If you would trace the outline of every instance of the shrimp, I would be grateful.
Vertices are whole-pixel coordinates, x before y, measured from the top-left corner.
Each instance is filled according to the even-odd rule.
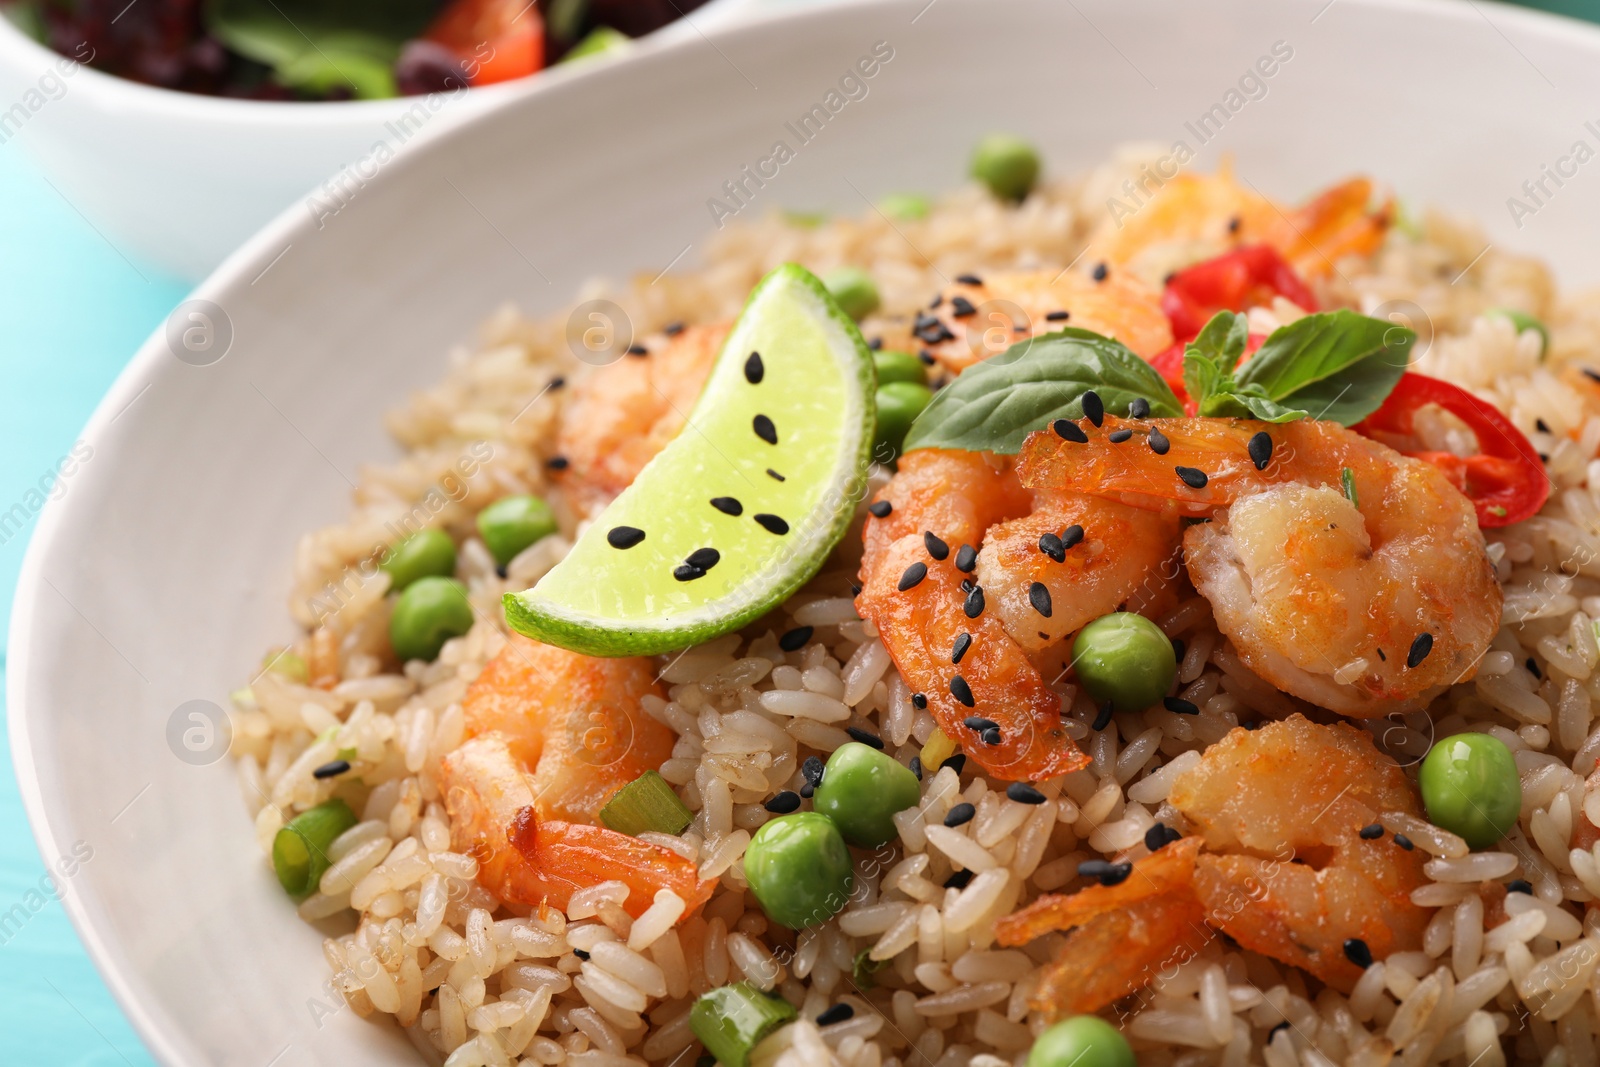
[[[1051,433],[1036,433],[1024,444],[1018,468],[1022,483],[1033,488],[1094,494],[1162,513],[1211,518],[1184,533],[1186,569],[1196,589],[1210,602],[1219,628],[1252,671],[1286,692],[1344,715],[1363,718],[1422,709],[1449,685],[1471,678],[1499,627],[1503,600],[1472,505],[1438,469],[1332,423],[1307,419],[1278,425],[1215,418],[1126,420],[1108,416],[1101,431],[1082,421],[1089,443],[1072,444]],[[1271,461],[1258,471],[1248,442],[1262,432],[1272,440]],[[1159,431],[1171,445],[1162,455],[1150,449],[1150,435]],[[1133,439],[1114,445],[1107,435],[1120,428],[1134,431]]]
[[[1397,845],[1391,836],[1369,841],[1360,834],[1388,811],[1420,816],[1418,799],[1399,767],[1378,751],[1368,735],[1346,724],[1318,725],[1297,714],[1253,731],[1238,727],[1205,751],[1197,765],[1175,777],[1168,800],[1195,828],[1194,834],[1133,861],[1130,875],[1117,886],[1091,886],[1070,896],[1046,895],[995,923],[1000,945],[1020,946],[1052,930],[1072,929],[1055,962],[1047,967],[1029,1004],[1047,1017],[1098,1010],[1196,954],[1218,929],[1251,951],[1303,969],[1348,994],[1363,970],[1350,958],[1359,940],[1375,960],[1420,948],[1432,910],[1411,903],[1411,892],[1425,883],[1423,854]]]
[[[1177,519],[1075,494],[1027,491],[1017,480],[1008,457],[931,449],[908,452],[876,502],[891,509],[867,519],[858,610],[874,624],[907,684],[926,698],[930,710],[947,736],[974,742],[963,747],[988,771],[1018,779],[1041,779],[1074,770],[1088,763],[1061,727],[1061,700],[1029,657],[1130,598],[1148,598],[1163,585],[1158,567],[1177,543]],[[1070,526],[1081,526],[1082,542],[1061,549],[1062,563],[1040,549],[1041,534],[1059,535]],[[998,744],[983,743],[963,722],[973,715],[993,721],[1001,732]]]
[[[581,518],[592,518],[633,481],[642,468],[682,430],[731,327],[731,323],[689,326],[672,334],[644,338],[636,353],[596,369],[573,385],[573,395],[562,410],[557,448],[567,467],[552,474]]]
[[[540,817],[538,810],[539,795],[534,782],[513,754],[511,740],[493,730],[465,742],[440,760],[439,783],[451,821],[453,849],[478,859],[477,883],[504,902],[527,907],[552,906],[565,910],[574,892],[610,880],[623,882],[630,890],[621,907],[636,918],[653,903],[655,892],[670,888],[688,905],[685,914],[693,913],[710,898],[717,880],[700,880],[695,864],[677,852],[601,827]]]
[[[513,635],[468,689],[462,701],[467,738],[495,731],[505,738],[515,759],[531,771],[535,808],[540,818],[592,823],[614,791],[670,758],[676,738],[670,729],[640,710],[644,695],[664,696],[654,663],[646,658],[596,658]]]
[[[1119,339],[1136,353],[1149,359],[1173,343],[1169,323],[1160,306],[1160,292],[1130,274],[1114,273],[1097,282],[1086,271],[1050,270],[991,272],[980,279],[966,274],[939,292],[930,308],[913,321],[911,344],[919,346],[952,373],[958,373],[1030,336],[1049,333],[1065,326],[1079,327]]]
[[[1168,273],[1243,245],[1268,244],[1277,250],[1303,278],[1317,278],[1331,273],[1335,262],[1347,256],[1368,256],[1378,249],[1393,218],[1392,200],[1369,210],[1374,188],[1368,178],[1352,178],[1328,189],[1296,209],[1286,210],[1236,180],[1230,167],[1214,175],[1181,174],[1159,185],[1151,198],[1111,214],[1089,238],[1091,254],[1157,284]]]

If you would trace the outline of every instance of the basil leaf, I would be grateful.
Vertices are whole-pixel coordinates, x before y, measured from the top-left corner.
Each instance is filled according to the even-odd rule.
[[[1304,410],[1284,405],[1266,397],[1259,386],[1249,386],[1213,396],[1200,405],[1200,414],[1207,416],[1242,418],[1251,418],[1274,423],[1283,423],[1306,417],[1309,413]]]
[[[1270,398],[1280,401],[1322,384],[1315,392],[1319,397],[1347,393],[1353,396],[1358,388],[1371,389],[1385,377],[1370,372],[1346,377],[1360,364],[1376,360],[1393,369],[1392,380],[1383,392],[1385,396],[1408,364],[1415,333],[1407,328],[1345,310],[1308,315],[1274,332],[1236,377],[1239,385],[1259,384]],[[1317,418],[1331,418],[1308,404],[1302,404]],[[1383,399],[1378,395],[1372,409]]]
[[[1305,410],[1311,418],[1332,421],[1349,426],[1361,421],[1380,407],[1405,371],[1407,364],[1402,356],[1374,356],[1353,365],[1335,375],[1299,389],[1281,401]]]
[[[1025,339],[997,356],[973,366],[940,391],[909,429],[904,449],[937,448],[1016,454],[1027,436],[1059,418],[1082,418],[1082,394],[1093,389],[1109,412],[1124,413],[1135,398],[1148,400],[1152,417],[1181,417],[1184,411],[1165,381],[1149,364],[1117,341],[1079,328],[1067,328],[1059,332]]]
[[[1186,390],[1203,415],[1223,414],[1212,410],[1212,398],[1232,392],[1232,371],[1242,354],[1248,339],[1247,326],[1244,316],[1225,310],[1215,314],[1195,339],[1186,346],[1183,365],[1183,377]]]
[[[209,0],[202,15],[208,31],[232,51],[272,68],[276,79],[285,86],[321,93],[335,86],[347,86],[360,98],[378,98],[397,95],[392,70],[403,42],[421,36],[439,9],[438,0]]]

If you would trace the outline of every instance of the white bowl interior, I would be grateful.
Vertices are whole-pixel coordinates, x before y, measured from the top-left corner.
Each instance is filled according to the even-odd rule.
[[[894,58],[756,197],[751,211],[786,206],[856,212],[881,193],[957,183],[972,141],[994,128],[1016,129],[1040,142],[1054,171],[1092,166],[1119,140],[1185,140],[1205,169],[1231,153],[1243,175],[1267,192],[1293,198],[1355,171],[1386,178],[1410,198],[1483,220],[1496,244],[1549,257],[1568,285],[1600,278],[1590,236],[1600,229],[1600,200],[1577,179],[1516,227],[1505,200],[1586,132],[1584,103],[1600,98],[1600,32],[1495,6],[1347,0],[1328,6],[1240,0],[1215,4],[962,0],[912,0],[823,8],[648,47],[638,61],[570,80],[472,122],[390,166],[319,230],[300,212],[281,217],[198,290],[232,322],[232,350],[210,367],[185,365],[155,336],[119,381],[84,435],[93,452],[42,517],[17,598],[9,693],[19,778],[46,859],[93,850],[67,884],[65,903],[112,987],[159,1059],[180,1064],[366,1065],[407,1061],[402,1036],[356,1019],[326,989],[318,932],[300,923],[260,859],[227,762],[191,767],[168,749],[168,721],[186,700],[226,701],[268,644],[290,634],[282,605],[296,536],[342,515],[358,464],[394,455],[379,417],[408,391],[440,375],[444,351],[507,297],[536,313],[561,307],[585,278],[692,261],[713,227],[706,201],[780,137],[880,40]],[[1187,128],[1281,40],[1294,54],[1204,147]]]

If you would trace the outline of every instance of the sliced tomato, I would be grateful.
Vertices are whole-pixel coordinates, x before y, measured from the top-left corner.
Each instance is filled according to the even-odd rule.
[[[462,60],[472,86],[485,85],[525,76],[541,69],[544,55],[544,26],[538,8],[527,0],[454,0],[434,20],[423,37],[450,48]]]
[[[1508,526],[1538,513],[1552,489],[1539,456],[1531,443],[1498,409],[1449,382],[1410,372],[1404,374],[1381,407],[1352,429],[1436,466],[1474,503],[1481,528]],[[1477,438],[1479,453],[1468,457],[1420,448],[1415,436],[1416,412],[1430,405],[1436,405],[1462,421]]]
[[[1162,299],[1162,307],[1170,322],[1175,340],[1181,343],[1192,340],[1218,311],[1228,310],[1239,312],[1253,306],[1269,305],[1275,296],[1283,296],[1307,312],[1319,310],[1316,298],[1292,268],[1275,249],[1267,244],[1242,247],[1217,257],[1196,264],[1174,274],[1167,282]]]
[[[1150,364],[1165,380],[1186,412],[1191,416],[1197,414],[1197,404],[1188,396],[1183,379],[1183,364],[1186,342],[1178,342],[1150,358]],[[1266,334],[1251,333],[1240,361],[1241,365],[1257,352],[1266,339]]]

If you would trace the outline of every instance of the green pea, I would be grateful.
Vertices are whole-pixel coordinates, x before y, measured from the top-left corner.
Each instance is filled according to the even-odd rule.
[[[1097,704],[1111,701],[1116,711],[1143,710],[1161,701],[1168,693],[1176,677],[1177,665],[1171,641],[1153,622],[1135,613],[1117,612],[1100,617],[1080,629],[1073,646],[1073,662],[1079,680]]]
[[[872,457],[881,463],[898,457],[911,424],[931,402],[933,394],[926,386],[911,382],[900,381],[880,386],[876,392],[877,426]]]
[[[1018,201],[1025,199],[1037,179],[1041,167],[1039,155],[1031,144],[1013,135],[999,133],[986,136],[976,146],[970,164],[971,175],[985,184],[996,197],[1003,200]]]
[[[1091,1015],[1078,1015],[1059,1022],[1040,1034],[1028,1056],[1027,1067],[1136,1067],[1136,1059],[1128,1042],[1119,1030],[1100,1017]]]
[[[536,542],[558,531],[559,527],[550,505],[538,497],[529,495],[516,495],[500,499],[482,510],[477,517],[477,526],[484,543],[499,566],[505,566],[519,553]]]
[[[847,902],[854,885],[852,861],[842,834],[832,819],[815,812],[803,812],[776,817],[763,825],[749,843],[744,859],[746,879],[753,894],[771,920],[796,930],[824,922],[840,911]]]
[[[449,535],[438,529],[426,529],[404,538],[391,547],[379,567],[391,577],[390,591],[402,591],[419,579],[428,576],[449,576],[454,573],[456,562],[456,547]]]
[[[1516,824],[1521,810],[1521,785],[1514,758],[1507,745],[1490,735],[1481,733],[1461,733],[1437,742],[1422,762],[1419,773],[1419,786],[1430,822],[1463,838],[1474,849],[1485,848],[1501,840]]]
[[[879,210],[892,219],[900,221],[915,221],[926,217],[930,209],[929,199],[921,194],[909,193],[893,193],[882,198],[878,203]]]
[[[906,767],[885,753],[861,742],[849,742],[836,750],[828,759],[822,780],[814,790],[813,810],[832,818],[848,843],[861,848],[874,849],[896,838],[898,832],[892,816],[920,801],[920,785],[915,775]]]
[[[903,351],[890,350],[873,353],[879,387],[892,382],[909,382],[919,385],[925,385],[927,381],[927,365],[915,354]]]
[[[878,308],[880,304],[879,292],[871,276],[864,270],[851,266],[844,266],[828,273],[823,280],[827,289],[841,309],[853,319],[859,322]]]
[[[1540,319],[1526,312],[1514,309],[1501,307],[1488,309],[1486,316],[1503,317],[1511,323],[1518,335],[1529,330],[1535,330],[1540,336],[1540,349],[1539,358],[1543,359],[1549,348],[1549,334],[1546,326]]]
[[[391,614],[389,628],[391,647],[401,660],[434,660],[447,640],[467,633],[473,625],[474,615],[462,583],[452,578],[429,576],[416,580],[398,597]]]

